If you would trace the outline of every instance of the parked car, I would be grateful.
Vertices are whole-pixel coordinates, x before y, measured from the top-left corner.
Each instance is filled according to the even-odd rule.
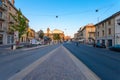
[[[101,48],[105,48],[107,47],[103,44],[101,43],[97,43],[93,46]]]
[[[117,45],[109,47],[110,50],[120,52],[120,44]]]

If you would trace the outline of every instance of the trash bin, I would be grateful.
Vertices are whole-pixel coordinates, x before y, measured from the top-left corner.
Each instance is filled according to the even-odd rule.
[[[16,45],[12,45],[11,48],[13,50],[17,49],[16,48]]]

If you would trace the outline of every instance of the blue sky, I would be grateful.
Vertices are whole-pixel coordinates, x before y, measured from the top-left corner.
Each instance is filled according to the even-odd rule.
[[[95,25],[98,21],[98,16],[100,21],[106,18],[119,11],[120,11],[120,0],[15,0],[15,5],[16,7],[21,9],[23,13],[30,21],[29,26],[30,24],[30,27],[37,31],[41,29],[45,32],[48,27],[52,30],[55,29],[59,29],[64,31],[66,35],[72,36],[73,38],[74,33],[76,33],[80,27],[85,25],[89,23],[94,23]],[[97,12],[95,12],[96,9],[100,10]],[[58,16],[58,18],[55,17]]]

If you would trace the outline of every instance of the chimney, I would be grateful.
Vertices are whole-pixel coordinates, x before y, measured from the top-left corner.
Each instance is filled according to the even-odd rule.
[[[15,1],[13,0],[11,0],[11,2],[14,6]]]

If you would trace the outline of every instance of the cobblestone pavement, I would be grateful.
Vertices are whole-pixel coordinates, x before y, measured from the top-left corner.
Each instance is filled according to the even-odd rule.
[[[74,63],[68,55],[69,54],[66,54],[65,50],[60,47],[57,51],[53,52],[55,53],[53,54],[47,59],[43,62],[34,70],[26,76],[23,80],[86,80],[86,78],[84,76]]]

